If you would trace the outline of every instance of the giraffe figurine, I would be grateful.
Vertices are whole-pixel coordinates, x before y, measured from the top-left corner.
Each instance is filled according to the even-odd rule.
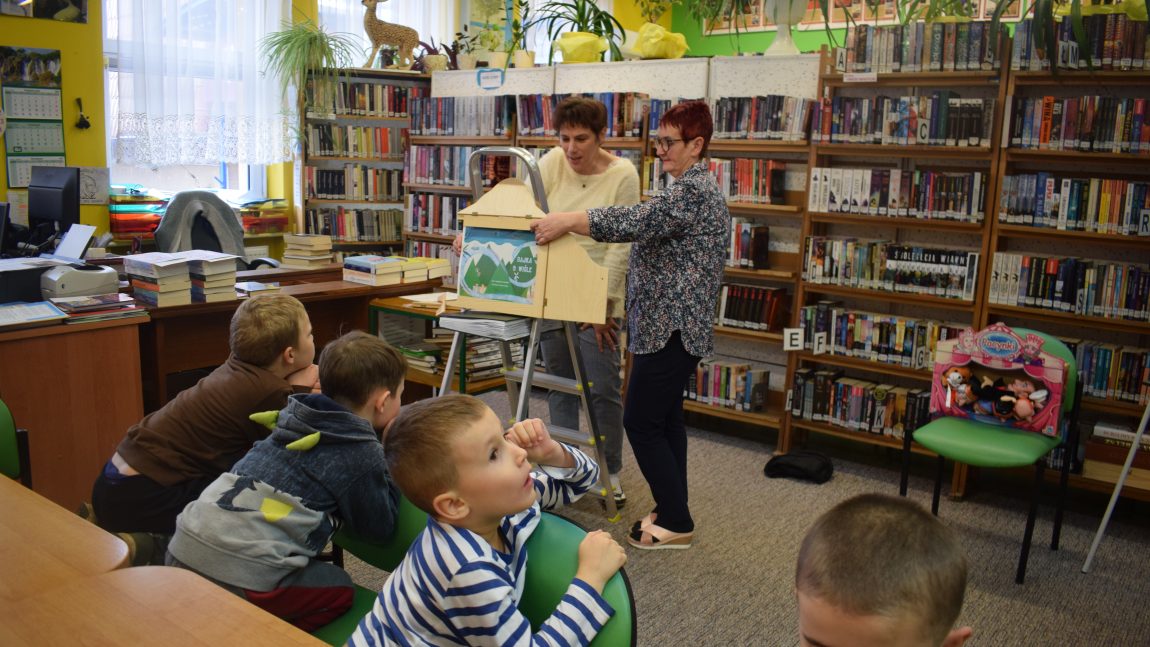
[[[364,28],[371,41],[372,49],[363,67],[370,68],[375,56],[383,45],[394,45],[398,51],[397,62],[392,67],[400,69],[410,69],[414,61],[413,54],[415,47],[419,45],[419,37],[417,32],[412,28],[383,21],[376,16],[376,7],[380,0],[362,0],[362,4],[366,7],[364,19]]]

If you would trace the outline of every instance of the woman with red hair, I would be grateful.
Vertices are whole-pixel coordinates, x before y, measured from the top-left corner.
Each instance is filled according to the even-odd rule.
[[[713,319],[723,271],[730,228],[730,216],[721,192],[703,160],[713,131],[711,112],[704,102],[687,102],[673,107],[661,118],[654,142],[657,155],[673,181],[669,187],[640,206],[613,206],[573,212],[556,212],[531,224],[538,243],[546,244],[568,233],[587,235],[598,241],[633,243],[627,280],[626,305],[628,343],[633,359],[624,408],[624,426],[637,462],[655,498],[655,510],[633,525],[627,541],[640,549],[689,548],[693,542],[694,524],[688,506],[686,430],[682,402],[685,383],[701,358],[713,353]]]

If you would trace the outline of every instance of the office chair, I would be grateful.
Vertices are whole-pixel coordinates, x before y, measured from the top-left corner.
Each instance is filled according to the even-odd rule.
[[[573,522],[548,512],[543,512],[539,524],[527,544],[528,558],[523,594],[518,607],[536,630],[554,611],[575,575],[578,564],[578,546],[587,532]],[[372,545],[340,531],[333,541],[358,558],[379,569],[390,572],[398,565],[419,533],[426,525],[428,515],[403,498],[399,509],[395,537],[384,545]],[[603,597],[616,612],[591,643],[591,647],[629,647],[636,644],[637,624],[632,592],[624,570],[620,570],[604,587]],[[359,622],[373,608],[378,592],[357,586],[352,609],[330,624],[311,634],[332,645],[343,645],[353,633]]]
[[[8,407],[0,400],[0,474],[13,479],[18,479],[28,488],[32,487],[28,433],[26,429],[18,428]]]
[[[1037,335],[1043,339],[1042,350],[1062,360],[1065,364],[1063,382],[1064,390],[1061,405],[1062,419],[1069,422],[1069,433],[1065,444],[1060,436],[1047,436],[1040,433],[981,422],[973,419],[947,416],[937,418],[904,436],[900,496],[907,496],[911,440],[938,454],[931,512],[937,516],[946,459],[981,468],[1013,468],[1033,466],[1035,470],[1027,519],[1015,579],[1021,585],[1024,580],[1043,481],[1047,455],[1060,446],[1064,446],[1056,511],[1050,549],[1058,550],[1070,466],[1078,446],[1078,411],[1081,398],[1081,387],[1074,354],[1061,341],[1046,333],[1022,328],[1013,328],[1014,333],[1024,338],[1029,334]]]
[[[212,192],[199,190],[177,192],[169,202],[154,234],[158,252],[172,252],[199,249],[237,255],[237,270],[254,269],[262,265],[278,268],[279,262],[269,258],[258,258],[249,263],[244,260],[244,233],[240,220],[231,207],[221,198]]]

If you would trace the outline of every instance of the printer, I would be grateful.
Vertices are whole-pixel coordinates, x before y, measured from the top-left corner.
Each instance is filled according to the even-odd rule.
[[[113,293],[119,291],[119,280],[117,271],[110,267],[75,263],[55,267],[43,273],[40,278],[40,286],[43,299],[95,295]]]

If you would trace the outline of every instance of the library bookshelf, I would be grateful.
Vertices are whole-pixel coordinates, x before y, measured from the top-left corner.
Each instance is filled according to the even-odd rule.
[[[359,68],[341,70],[333,88],[310,81],[305,91],[305,112],[301,117],[303,210],[294,230],[304,233],[326,233],[333,237],[333,251],[349,253],[370,253],[397,249],[403,245],[402,226],[405,189],[402,182],[404,152],[408,144],[409,115],[407,111],[410,100],[427,93],[430,76]]]

